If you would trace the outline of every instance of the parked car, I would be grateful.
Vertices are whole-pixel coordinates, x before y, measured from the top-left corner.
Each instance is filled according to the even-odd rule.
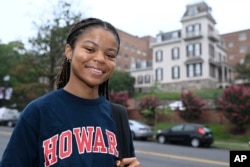
[[[185,108],[182,102],[183,101],[175,101],[169,104],[170,109],[174,111],[178,109],[178,110],[182,111],[186,109]]]
[[[19,110],[7,108],[5,107],[1,107],[0,110],[0,125],[8,126],[10,127],[14,127],[16,124],[19,118],[20,113],[17,111]]]
[[[146,140],[150,138],[153,138],[153,128],[150,126],[146,124],[136,120],[129,120],[129,124],[131,132],[131,134],[133,139],[146,139]]]
[[[202,146],[210,147],[214,140],[212,132],[209,128],[201,124],[191,123],[180,123],[182,124],[177,124],[169,128],[163,130],[159,130],[156,135],[156,138],[157,142],[162,144],[165,143],[180,143],[189,144],[193,147],[197,147]]]

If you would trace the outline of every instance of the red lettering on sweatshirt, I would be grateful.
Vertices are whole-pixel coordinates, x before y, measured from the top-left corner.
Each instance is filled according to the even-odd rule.
[[[56,163],[57,161],[57,153],[56,155],[57,149],[57,145],[58,135],[54,135],[54,136],[48,139],[43,142],[44,154],[45,161],[44,163],[45,167],[47,167]]]
[[[59,155],[60,159],[63,159],[69,157],[72,153],[72,132],[69,130],[62,132],[60,136],[59,143]]]
[[[80,154],[84,153],[84,149],[88,153],[92,151],[92,141],[93,139],[94,127],[87,127],[87,132],[85,127],[83,127],[82,130],[82,132],[80,128],[74,128],[73,131],[75,138],[76,138],[76,142],[78,147],[78,151]]]
[[[116,137],[114,133],[108,130],[105,130],[105,134],[102,133],[101,127],[95,127],[89,126],[87,127],[82,127],[74,128],[73,131],[73,135],[71,130],[68,130],[64,131],[59,135],[60,134],[55,135],[52,137],[43,141],[44,159],[45,157],[44,167],[48,167],[58,162],[58,155],[61,160],[67,158],[71,156],[73,152],[73,148],[72,146],[74,141],[77,145],[77,150],[76,150],[79,154],[90,153],[107,153],[115,156],[118,157],[119,153],[117,149],[117,144]],[[104,139],[106,139],[107,143],[106,144]]]

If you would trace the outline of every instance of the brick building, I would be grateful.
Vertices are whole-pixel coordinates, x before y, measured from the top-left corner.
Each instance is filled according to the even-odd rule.
[[[241,63],[243,62],[246,55],[250,53],[250,29],[246,29],[248,30],[243,30],[235,32],[224,34],[220,35],[223,40],[225,44],[227,50],[228,58],[228,63],[233,66],[235,66],[239,63]]]
[[[119,52],[117,58],[117,62],[116,69],[119,70],[125,71],[129,71],[132,69],[147,67],[151,66],[152,68],[152,50],[149,46],[149,45],[154,39],[154,38],[150,36],[142,37],[134,36],[123,31],[118,29],[118,32],[121,39],[121,43]]]

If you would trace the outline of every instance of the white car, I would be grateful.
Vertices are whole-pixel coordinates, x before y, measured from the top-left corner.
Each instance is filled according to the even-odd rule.
[[[15,125],[17,122],[19,118],[20,113],[17,111],[19,110],[7,108],[5,107],[1,107],[0,110],[0,125],[6,125],[10,127],[16,126]]]
[[[133,120],[129,120],[129,124],[131,132],[131,134],[133,139],[146,139],[146,140],[153,137],[154,133],[153,132],[153,128],[150,126],[146,124],[139,121]]]
[[[169,107],[172,108],[170,109],[174,111],[175,110],[179,109],[181,111],[185,110],[185,108],[182,102],[183,101],[176,101],[174,102],[169,104]]]

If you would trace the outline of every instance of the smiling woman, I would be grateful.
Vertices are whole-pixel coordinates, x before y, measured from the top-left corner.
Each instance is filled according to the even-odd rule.
[[[117,140],[119,134],[121,134],[114,121],[109,100],[108,82],[115,67],[115,59],[120,47],[120,38],[115,28],[109,23],[96,18],[87,18],[75,24],[69,33],[65,49],[65,57],[62,70],[58,77],[57,84],[58,89],[48,93],[28,104],[24,110],[14,130],[8,145],[0,163],[0,167],[13,167],[20,166],[24,167],[53,166],[67,167],[72,166],[77,167],[83,166],[87,167],[100,166],[128,166],[140,167],[140,164],[135,155],[133,143],[131,137],[128,143],[130,150],[130,156],[122,157],[119,155],[121,146]],[[128,123],[126,128],[129,129]]]

